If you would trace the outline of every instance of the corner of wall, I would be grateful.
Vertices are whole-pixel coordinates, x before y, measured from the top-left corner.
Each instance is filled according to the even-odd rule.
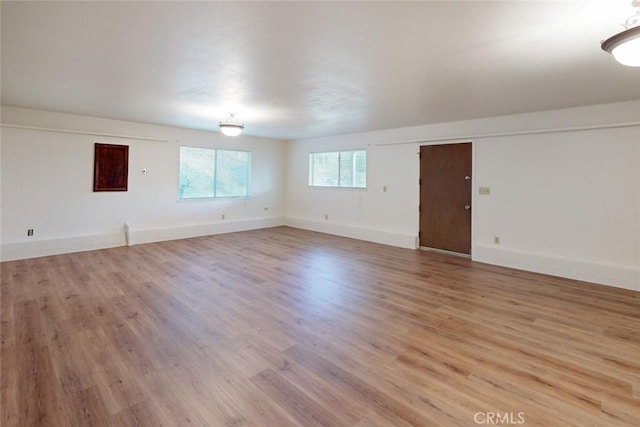
[[[409,249],[416,249],[416,238],[412,235],[404,234],[349,225],[332,223],[328,224],[321,222],[299,218],[286,217],[285,221],[285,225],[296,228],[319,232],[382,244]]]

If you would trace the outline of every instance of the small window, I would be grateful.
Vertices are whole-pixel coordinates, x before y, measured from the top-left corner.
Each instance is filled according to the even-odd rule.
[[[250,152],[244,151],[213,149],[181,146],[180,151],[180,161],[179,194],[180,199],[205,198],[242,197],[249,197],[250,165]]]
[[[366,188],[366,150],[354,150],[349,151],[310,153],[310,160],[309,186],[334,187],[359,188]]]

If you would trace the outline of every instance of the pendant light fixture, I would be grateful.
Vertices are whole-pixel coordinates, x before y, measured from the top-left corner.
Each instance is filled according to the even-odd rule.
[[[601,46],[603,50],[613,55],[616,60],[623,65],[640,67],[640,10],[627,19],[624,26],[625,30],[613,36],[602,42]],[[640,7],[640,0],[632,0],[632,7]]]
[[[244,124],[238,121],[233,113],[229,113],[229,117],[224,121],[219,122],[219,126],[222,133],[227,136],[237,136],[241,133],[244,128]]]

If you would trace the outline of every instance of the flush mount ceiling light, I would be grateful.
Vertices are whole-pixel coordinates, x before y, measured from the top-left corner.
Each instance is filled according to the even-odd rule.
[[[602,42],[601,46],[603,50],[613,55],[616,60],[623,65],[632,66],[640,66],[640,10],[627,19],[624,26],[625,30],[613,36]],[[632,7],[640,7],[640,0],[632,0]]]
[[[241,133],[244,128],[244,124],[240,123],[235,117],[235,114],[229,113],[229,117],[224,121],[219,122],[219,126],[223,134],[229,136],[237,136]]]

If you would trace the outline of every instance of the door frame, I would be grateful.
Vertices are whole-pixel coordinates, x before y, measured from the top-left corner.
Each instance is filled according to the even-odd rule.
[[[417,158],[418,170],[417,194],[418,204],[416,211],[418,212],[417,219],[416,244],[416,249],[441,253],[467,258],[473,259],[475,244],[475,226],[474,228],[475,218],[476,192],[474,191],[475,187],[475,160],[476,154],[475,149],[476,145],[474,139],[470,138],[466,139],[437,141],[439,140],[425,141],[418,144]],[[458,144],[459,144],[464,143],[471,143],[471,228],[470,232],[471,243],[470,254],[465,254],[433,248],[425,247],[420,246],[420,207],[421,199],[419,182],[421,174],[421,170],[420,151],[422,146]]]

